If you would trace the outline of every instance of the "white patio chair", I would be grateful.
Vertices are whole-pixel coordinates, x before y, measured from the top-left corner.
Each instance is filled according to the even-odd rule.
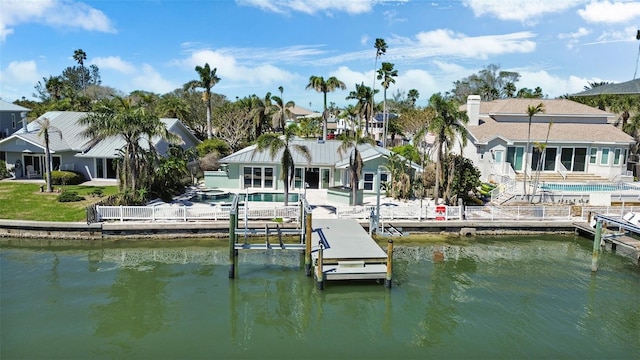
[[[40,177],[38,172],[36,172],[33,165],[27,165],[26,168],[26,172],[27,178],[31,179],[32,178],[38,178]]]

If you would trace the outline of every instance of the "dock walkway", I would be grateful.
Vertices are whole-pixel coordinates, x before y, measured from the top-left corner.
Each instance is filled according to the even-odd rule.
[[[355,219],[313,219],[313,227],[312,242],[314,250],[312,254],[314,269],[317,278],[319,252],[317,252],[320,241],[323,245],[322,272],[326,280],[386,279],[387,274],[387,254],[363,228]]]

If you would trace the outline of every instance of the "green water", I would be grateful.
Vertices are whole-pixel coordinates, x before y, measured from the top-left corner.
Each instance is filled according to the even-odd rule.
[[[313,280],[303,275],[298,254],[278,252],[241,252],[236,280],[228,280],[227,247],[199,242],[143,245],[94,243],[91,247],[77,247],[64,243],[37,241],[35,246],[19,240],[0,246],[0,359],[225,359],[229,358],[320,359],[352,358],[383,359],[515,358],[638,359],[640,352],[640,268],[627,259],[609,252],[601,255],[599,272],[591,274],[591,244],[587,239],[569,237],[535,238],[518,237],[408,247],[396,246],[393,289],[374,283],[327,283],[324,291],[316,290]]]

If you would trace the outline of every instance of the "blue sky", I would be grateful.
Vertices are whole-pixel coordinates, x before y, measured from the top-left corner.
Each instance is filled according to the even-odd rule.
[[[344,99],[358,82],[371,87],[374,80],[375,38],[384,38],[389,48],[378,62],[393,62],[399,74],[389,93],[416,88],[421,95],[417,105],[424,106],[432,93],[451,91],[453,82],[477,72],[489,64],[498,64],[502,70],[518,71],[522,76],[516,87],[541,87],[550,98],[580,91],[591,81],[621,82],[633,79],[640,42],[635,38],[640,18],[640,3],[627,1],[539,0],[460,0],[438,1],[330,0],[120,0],[104,1],[28,0],[0,0],[0,98],[10,102],[23,96],[31,98],[36,83],[44,77],[60,74],[65,67],[75,65],[72,55],[75,49],[82,48],[87,54],[86,64],[97,64],[101,71],[102,83],[127,93],[138,89],[164,94],[198,77],[193,67],[208,62],[222,80],[212,90],[232,99],[253,94],[263,97],[268,91],[279,95],[278,86],[284,86],[284,101],[294,100],[297,105],[317,110],[322,108],[322,95],[305,88],[311,75],[327,77],[335,76],[347,84],[347,90],[329,93],[328,100],[342,107],[350,102]]]

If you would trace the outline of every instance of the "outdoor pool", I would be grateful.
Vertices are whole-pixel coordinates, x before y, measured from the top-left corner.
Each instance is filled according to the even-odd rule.
[[[627,183],[595,183],[591,184],[585,183],[551,183],[549,184],[544,184],[539,187],[542,190],[564,192],[576,192],[580,193],[601,192],[609,192],[626,191],[635,190],[640,191],[640,186]]]
[[[191,202],[204,203],[228,203],[232,202],[235,195],[235,193],[219,191],[220,190],[214,190],[210,191],[204,191],[197,194],[190,199]],[[277,202],[284,203],[284,193],[268,192],[264,193],[259,193],[239,194],[239,201],[242,202],[247,200],[251,202]],[[299,196],[297,193],[288,193],[288,203],[294,203],[298,202]]]

